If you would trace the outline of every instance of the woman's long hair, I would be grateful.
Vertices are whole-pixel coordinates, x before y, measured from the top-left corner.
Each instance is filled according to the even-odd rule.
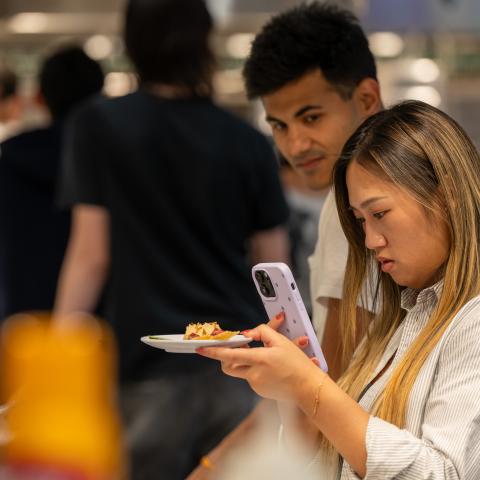
[[[388,343],[405,316],[400,304],[402,288],[387,274],[381,272],[372,252],[366,248],[364,231],[355,219],[350,207],[346,181],[347,167],[354,161],[369,171],[391,182],[410,194],[429,213],[445,222],[450,235],[450,252],[443,270],[443,288],[437,306],[423,329],[399,362],[380,397],[376,401],[373,414],[401,428],[404,426],[409,396],[420,369],[442,336],[456,314],[467,301],[480,293],[480,158],[476,149],[462,128],[446,114],[433,107],[418,101],[407,101],[375,115],[362,124],[348,141],[334,170],[334,183],[337,206],[341,223],[349,244],[349,250],[340,315],[344,360],[348,367],[338,384],[356,400],[381,358]],[[366,336],[355,353],[357,301],[368,278],[378,278],[376,288],[379,312],[366,328]]]

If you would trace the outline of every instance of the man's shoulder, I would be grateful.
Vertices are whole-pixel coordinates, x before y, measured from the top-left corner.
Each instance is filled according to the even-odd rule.
[[[313,255],[310,258],[314,264],[329,262],[333,264],[338,262],[343,267],[339,267],[344,269],[344,263],[348,253],[348,242],[343,232],[336,207],[334,191],[330,190],[326,198],[320,214],[318,229],[317,241]],[[337,262],[340,258],[343,261]]]
[[[324,231],[331,231],[332,229],[336,232],[342,231],[337,209],[336,205],[335,196],[333,189],[330,189],[326,197],[320,213],[319,222],[319,230],[320,234]]]

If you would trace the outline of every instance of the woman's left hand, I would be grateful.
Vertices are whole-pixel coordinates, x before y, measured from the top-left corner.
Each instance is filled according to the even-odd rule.
[[[278,400],[286,400],[295,401],[307,379],[317,375],[325,375],[300,349],[297,345],[267,325],[261,325],[245,334],[257,341],[262,341],[265,347],[251,348],[238,348],[234,349],[217,347],[199,348],[196,352],[203,356],[221,361],[223,371],[230,376],[241,378],[246,380],[257,394],[263,397]],[[300,341],[298,345],[307,346],[308,339],[303,336],[304,344]]]

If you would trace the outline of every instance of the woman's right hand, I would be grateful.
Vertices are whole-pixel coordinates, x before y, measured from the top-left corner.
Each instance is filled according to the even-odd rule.
[[[217,347],[200,348],[196,351],[202,355],[222,362],[222,368],[225,373],[231,376],[245,379],[260,396],[276,400],[287,400],[294,401],[300,395],[303,385],[311,383],[312,379],[319,382],[326,374],[313,364],[297,346],[296,344],[274,330],[281,324],[282,317],[278,316],[271,321],[272,326],[261,325],[243,334],[263,343],[264,347],[245,349],[233,349]],[[308,341],[307,337],[300,337],[297,342],[306,346]]]

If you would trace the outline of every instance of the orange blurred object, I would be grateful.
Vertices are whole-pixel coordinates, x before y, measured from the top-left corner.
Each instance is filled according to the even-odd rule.
[[[115,402],[115,368],[116,362],[113,336],[109,328],[90,317],[78,317],[71,327],[58,328],[50,319],[29,315],[18,315],[6,321],[2,330],[1,341],[1,366],[0,377],[2,384],[1,395],[3,400],[8,399],[10,406],[7,413],[7,422],[10,439],[3,448],[1,478],[29,480],[39,478],[91,480],[116,480],[125,478],[125,469],[119,417]]]

